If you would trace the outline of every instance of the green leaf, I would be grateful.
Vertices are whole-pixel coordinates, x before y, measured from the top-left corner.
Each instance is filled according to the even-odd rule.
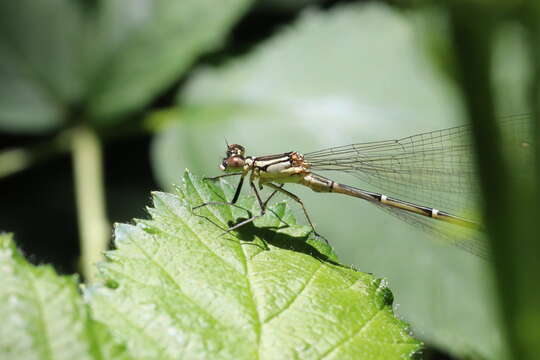
[[[209,201],[221,201],[233,197],[234,187],[223,181],[220,186],[206,182],[186,171],[183,185],[176,194],[153,193],[152,220],[138,220],[135,225],[118,224],[115,231],[116,250],[107,253],[108,261],[99,267],[107,285],[90,289],[89,294],[97,319],[115,329],[115,335],[126,341],[131,352],[142,358],[174,359],[179,358],[273,359],[280,358],[391,359],[408,358],[419,349],[420,344],[408,334],[405,324],[394,316],[392,310],[392,295],[383,282],[370,275],[337,264],[330,249],[322,240],[310,238],[309,227],[298,226],[284,202],[276,205],[268,215],[229,234],[221,236],[224,228],[257,210],[252,198],[242,198],[237,207],[217,205],[191,211],[193,206]]]
[[[82,21],[80,12],[76,1],[57,0],[45,1],[21,0],[22,1],[0,1],[0,129],[15,132],[35,132],[48,131],[63,124],[67,105],[80,99],[83,91],[81,42],[82,44]]]
[[[125,348],[114,341],[105,327],[91,319],[89,308],[83,301],[78,290],[77,278],[72,276],[58,276],[50,266],[34,266],[28,263],[18,251],[13,243],[10,235],[0,234],[0,274],[1,278],[0,295],[0,315],[2,322],[0,329],[0,358],[8,360],[23,359],[128,359]]]
[[[251,0],[225,0],[218,6],[211,0],[178,1],[174,0],[139,0],[136,4],[128,0],[98,2],[94,5],[68,0],[38,1],[0,1],[0,130],[15,132],[38,132],[54,130],[70,121],[81,121],[70,117],[84,115],[85,119],[102,125],[118,122],[126,113],[140,109],[162,91],[180,78],[198,56],[221,45],[229,30],[250,5]]]
[[[164,0],[141,0],[134,6],[131,0],[103,2],[96,24],[97,40],[93,52],[96,62],[95,78],[90,89],[89,110],[91,117],[104,121],[118,121],[112,118],[141,107],[151,100],[154,96],[179,78],[188,68],[198,56],[221,45],[228,31],[249,6],[251,0],[231,0],[221,1],[218,7],[213,0],[192,0],[188,1]]]
[[[331,146],[396,138],[458,125],[462,119],[462,109],[456,89],[426,52],[417,28],[419,12],[413,17],[378,3],[334,7],[329,11],[308,11],[298,21],[259,46],[251,53],[223,66],[201,68],[179,96],[182,106],[178,110],[156,114],[161,124],[168,123],[155,138],[153,145],[153,164],[156,175],[163,187],[169,188],[184,167],[215,176],[225,147],[223,139],[246,146],[249,155],[275,154],[293,150],[307,152]],[[457,356],[481,354],[489,359],[505,352],[492,291],[490,268],[485,262],[457,249],[442,245],[425,234],[358,199],[348,199],[336,194],[320,194],[296,185],[287,185],[287,189],[302,198],[319,231],[332,241],[342,262],[359,265],[389,280],[400,304],[400,312],[423,339]],[[328,175],[344,183],[374,191],[379,191],[351,176]],[[437,18],[444,22],[444,13]],[[431,31],[433,27],[419,29]]]

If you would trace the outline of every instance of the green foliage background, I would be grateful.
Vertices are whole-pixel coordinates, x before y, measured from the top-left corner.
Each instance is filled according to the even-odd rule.
[[[7,147],[0,151],[0,177],[5,178],[66,153],[73,153],[83,275],[92,282],[94,265],[110,239],[110,225],[105,208],[106,197],[102,161],[104,146],[129,136],[151,137],[150,162],[161,189],[172,192],[186,167],[199,174],[215,175],[224,147],[223,139],[245,145],[252,156],[291,150],[308,151],[331,145],[395,138],[465,123],[470,119],[476,135],[484,196],[499,202],[484,207],[494,246],[494,261],[488,263],[444,245],[359,201],[290,188],[303,198],[320,231],[329,239],[340,262],[387,279],[394,293],[398,314],[410,324],[416,337],[456,357],[533,359],[540,341],[538,304],[540,291],[534,280],[540,270],[534,256],[539,250],[538,214],[536,182],[520,185],[510,174],[524,172],[520,167],[499,171],[497,145],[490,121],[494,114],[538,113],[540,8],[534,1],[511,2],[501,1],[485,4],[481,1],[411,2],[405,9],[378,2],[242,1],[187,1],[151,0],[102,2],[56,0],[44,2],[26,0],[0,3],[0,129],[6,134],[35,136],[36,144]],[[128,356],[137,346],[147,348],[149,356],[173,356],[151,337],[134,344],[144,334],[134,325],[132,334],[92,330],[110,319],[128,328],[108,312],[158,301],[147,294],[130,295],[130,286],[120,287],[123,296],[107,297],[121,291],[91,286],[86,294],[110,302],[94,310],[101,323],[96,323],[77,294],[74,281],[56,277],[48,267],[28,272],[66,291],[65,307],[72,309],[78,329],[69,335],[83,339],[78,348],[89,354],[100,348],[104,358]],[[117,251],[109,253],[110,261],[101,270],[116,286],[141,270],[131,257],[134,244],[127,233],[150,231],[131,226],[117,228]],[[234,28],[248,16],[262,22],[266,13],[285,14],[283,24],[266,36],[234,49]],[[27,293],[32,278],[14,279],[1,299],[8,306],[13,293]],[[171,253],[156,260],[156,265],[179,260]],[[417,344],[403,339],[405,353],[410,354]],[[491,153],[496,166],[487,166],[483,152]],[[538,164],[526,168],[538,177]],[[0,348],[13,350],[17,339]],[[162,321],[171,321],[171,307]],[[534,138],[538,139],[538,126],[533,123]],[[166,195],[157,195],[153,200],[164,201]],[[4,249],[14,249],[3,239]],[[3,325],[1,334],[11,334]],[[301,279],[302,271],[291,276]],[[352,178],[337,178],[350,183]],[[308,256],[301,261],[316,261]]]

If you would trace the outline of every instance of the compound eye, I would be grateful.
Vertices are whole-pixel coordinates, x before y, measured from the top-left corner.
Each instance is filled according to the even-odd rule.
[[[225,160],[226,164],[227,163],[226,167],[237,168],[241,168],[243,167],[245,162],[242,156],[234,156],[234,155]]]

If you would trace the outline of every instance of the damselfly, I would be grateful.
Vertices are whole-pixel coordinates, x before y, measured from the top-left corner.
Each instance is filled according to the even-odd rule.
[[[236,224],[226,231],[231,231],[265,214],[268,202],[277,193],[282,193],[300,204],[308,222],[316,234],[314,225],[302,201],[298,196],[283,188],[285,184],[293,183],[306,186],[317,192],[338,193],[363,199],[408,222],[438,235],[452,244],[481,257],[486,257],[487,251],[485,241],[481,235],[482,225],[469,207],[476,202],[477,186],[470,129],[467,125],[424,133],[399,139],[355,144],[328,148],[303,154],[296,151],[256,157],[246,156],[245,148],[237,144],[227,145],[226,155],[220,167],[226,174],[211,179],[237,175],[241,177],[232,200],[224,203],[210,202],[199,206],[218,204],[236,204],[245,178],[249,176],[249,184],[260,206],[260,213]],[[529,118],[526,114],[502,119],[501,124],[506,145],[512,152],[527,152],[530,145],[527,128]],[[315,172],[341,172],[353,175],[365,183],[373,186],[379,191],[370,191],[340,183]],[[264,202],[259,193],[264,186],[274,190]]]

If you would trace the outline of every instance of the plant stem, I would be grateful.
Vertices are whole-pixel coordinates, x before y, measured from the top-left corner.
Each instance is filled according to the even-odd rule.
[[[103,260],[103,253],[107,247],[110,235],[110,226],[106,218],[101,142],[96,132],[88,126],[82,125],[72,129],[72,141],[73,163],[76,197],[79,227],[79,235],[81,247],[81,270],[87,281],[92,283],[95,273],[95,263]]]

